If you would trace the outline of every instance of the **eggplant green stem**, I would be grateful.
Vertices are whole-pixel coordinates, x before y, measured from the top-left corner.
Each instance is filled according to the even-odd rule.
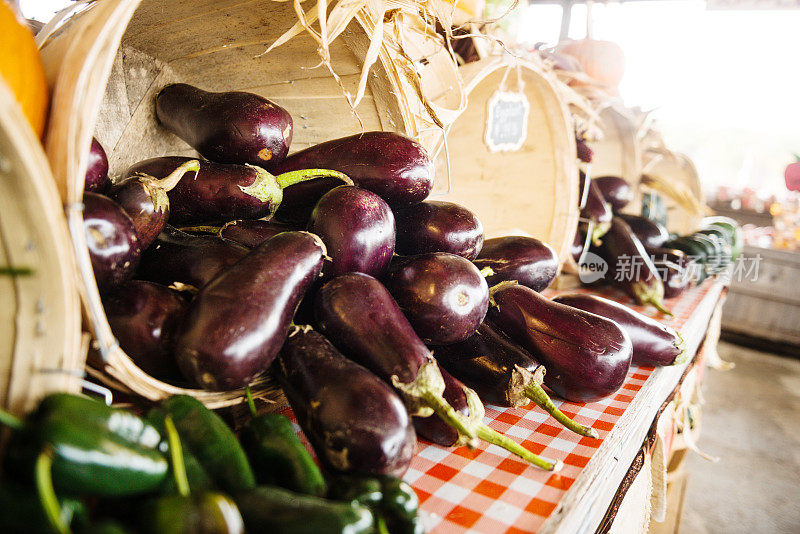
[[[682,351],[674,360],[672,365],[677,365],[685,363],[689,360],[689,354],[686,348],[686,344],[684,339],[678,330],[673,330],[674,334],[678,340],[676,347]]]
[[[48,445],[38,456],[35,465],[35,480],[40,501],[48,521],[52,528],[60,534],[69,534],[71,531],[69,526],[62,517],[61,506],[56,495],[53,485],[52,476],[52,467],[54,452],[51,446]]]
[[[563,467],[563,463],[559,460],[551,462],[540,457],[509,438],[497,432],[485,425],[480,425],[477,429],[477,437],[482,440],[498,446],[510,452],[536,466],[547,471],[558,471]]]
[[[179,228],[180,231],[187,232],[194,232],[210,234],[215,235],[219,233],[222,227],[213,226],[207,225],[200,225],[196,226],[184,227]]]
[[[171,461],[174,479],[180,495],[186,498],[190,493],[190,488],[183,458],[182,446],[179,435],[171,416],[167,415],[164,422],[167,434]]]
[[[595,429],[579,424],[564,414],[552,401],[542,387],[535,383],[530,383],[525,389],[525,395],[548,413],[566,428],[580,435],[597,439],[599,435]]]
[[[309,180],[318,178],[331,177],[340,179],[347,185],[355,185],[350,177],[341,172],[327,169],[301,169],[299,170],[291,171],[275,176],[275,180],[281,189]]]
[[[0,409],[0,425],[1,425],[17,430],[21,429],[24,425],[23,421],[19,418],[10,413]]]
[[[253,396],[250,387],[246,385],[245,389],[245,393],[248,406],[252,417],[254,418],[258,415]]]
[[[444,422],[458,431],[459,435],[467,439],[467,446],[474,448],[477,429],[467,421],[465,417],[458,413],[442,396],[431,391],[422,392],[421,399],[424,404],[431,408]]]
[[[157,187],[165,191],[171,191],[179,182],[187,172],[199,172],[200,168],[200,164],[198,160],[190,160],[185,162],[178,167],[171,173],[163,179],[153,180],[151,183]]]
[[[663,305],[662,301],[652,296],[651,298],[644,302],[651,305],[664,314],[672,317],[673,313]]]

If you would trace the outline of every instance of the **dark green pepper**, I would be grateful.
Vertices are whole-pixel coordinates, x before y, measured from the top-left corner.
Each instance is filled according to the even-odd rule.
[[[407,483],[396,477],[388,476],[381,476],[371,477],[352,475],[340,475],[331,482],[328,496],[336,500],[358,502],[370,508],[375,515],[382,518],[391,534],[419,534],[424,532],[424,527],[418,514],[419,501],[415,492]]]
[[[0,484],[0,532],[11,534],[19,533],[32,534],[51,534],[53,531],[38,496],[30,487],[17,484],[9,480],[2,480]],[[69,525],[75,518],[85,518],[86,512],[84,505],[78,500],[63,497],[60,501],[61,519],[64,524]]]
[[[327,490],[325,481],[319,468],[304,445],[297,436],[288,418],[276,413],[257,414],[249,388],[247,394],[252,418],[241,430],[240,439],[250,461],[258,483],[262,485],[278,486],[295,492],[323,497]]]
[[[245,453],[233,432],[220,417],[195,398],[184,395],[176,395],[165,400],[150,412],[148,419],[158,427],[163,429],[164,419],[167,414],[172,417],[185,450],[193,456],[214,484],[221,489],[227,492],[239,491],[255,487],[255,478]]]
[[[284,534],[372,534],[375,527],[374,517],[370,509],[356,502],[341,502],[331,501],[312,496],[294,493],[277,487],[261,486],[252,490],[235,494],[234,498],[244,521],[247,532],[272,532]]]
[[[238,534],[244,532],[244,525],[235,503],[228,497],[219,493],[204,492],[192,494],[188,496],[178,495],[168,495],[148,504],[143,511],[142,518],[145,531],[162,534]]]
[[[110,520],[104,520],[90,525],[77,531],[80,534],[127,534],[129,531],[120,524]]]
[[[5,465],[23,480],[30,480],[37,457],[47,448],[51,451],[53,484],[58,491],[73,494],[111,497],[136,495],[156,490],[166,478],[168,464],[163,454],[156,449],[161,437],[155,428],[131,413],[110,407],[101,402],[85,397],[67,394],[54,394],[45,398],[27,420],[25,426],[12,437]]]

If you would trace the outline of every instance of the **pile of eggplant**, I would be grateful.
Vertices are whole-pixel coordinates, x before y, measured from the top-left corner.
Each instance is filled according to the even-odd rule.
[[[545,460],[483,424],[484,403],[519,407],[533,401],[574,433],[596,438],[599,433],[570,419],[553,403],[543,386],[566,400],[591,403],[620,389],[631,364],[670,365],[682,361],[681,339],[675,331],[611,301],[587,296],[546,299],[541,293],[557,275],[558,258],[550,245],[524,235],[485,239],[482,223],[465,206],[427,199],[433,184],[433,165],[422,145],[391,132],[370,132],[325,142],[288,156],[293,124],[289,113],[261,96],[241,92],[211,93],[183,84],[166,86],[155,99],[160,124],[192,146],[202,157],[159,157],[134,164],[112,183],[99,169],[87,174],[84,222],[94,272],[110,324],[124,351],[145,371],[172,384],[216,390],[239,389],[267,372],[278,380],[322,465],[334,473],[401,476],[409,465],[418,435],[443,446],[469,445],[482,440],[502,447],[544,469],[557,469],[561,462]],[[603,239],[608,247],[618,233],[620,246],[631,247],[629,226],[615,217]],[[99,142],[92,144],[97,161],[105,161]]]

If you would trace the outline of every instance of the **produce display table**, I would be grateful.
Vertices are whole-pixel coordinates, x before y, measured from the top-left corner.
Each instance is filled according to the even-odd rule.
[[[525,407],[505,408],[487,405],[485,423],[543,457],[563,460],[564,468],[556,474],[532,466],[501,448],[483,442],[473,451],[466,447],[446,448],[420,441],[414,458],[404,478],[417,492],[425,525],[430,533],[476,532],[481,533],[593,533],[597,529],[640,448],[659,409],[678,384],[688,363],[660,368],[632,366],[624,384],[617,393],[599,402],[582,404],[553,400],[566,415],[599,431],[600,439],[582,437],[564,428],[533,403]],[[693,359],[702,343],[724,288],[723,283],[711,279],[665,304],[675,315],[671,318],[662,316],[650,308],[631,307],[679,330]],[[598,288],[590,290],[578,289],[572,291],[591,292],[631,305],[631,301],[621,292],[608,288]],[[278,410],[294,420],[290,407]],[[566,292],[547,291],[548,296]]]

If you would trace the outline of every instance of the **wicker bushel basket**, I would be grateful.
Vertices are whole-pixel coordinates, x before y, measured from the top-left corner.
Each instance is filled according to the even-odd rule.
[[[534,63],[491,57],[460,67],[468,93],[468,106],[452,126],[447,138],[450,176],[449,190],[441,199],[463,204],[475,212],[484,224],[487,237],[524,233],[541,239],[554,247],[563,263],[575,234],[578,221],[578,172],[573,122],[568,107],[555,86],[555,77]],[[493,151],[487,143],[486,134],[490,103],[498,92],[512,94],[509,98],[527,101],[528,107],[524,141],[518,146],[505,151]],[[442,176],[448,173],[447,162],[443,156],[437,159],[437,182],[444,188]]]
[[[51,172],[41,145],[8,87],[0,79],[0,269],[0,308],[2,331],[0,335],[0,407],[15,414],[27,413],[43,395],[53,391],[79,391],[86,352],[81,350],[80,308],[75,281],[72,253],[68,244],[67,228]]]
[[[103,0],[71,18],[45,40],[41,52],[54,90],[54,113],[49,126],[47,152],[65,202],[80,202],[91,135],[96,135],[109,154],[112,176],[138,160],[161,155],[194,155],[188,146],[158,125],[154,116],[153,96],[165,85],[180,80],[212,91],[243,90],[264,95],[288,110],[294,119],[293,152],[318,142],[368,130],[393,130],[418,138],[433,151],[442,144],[442,127],[453,121],[464,104],[457,70],[448,52],[423,29],[413,13],[397,12],[384,23],[384,36],[403,35],[404,42],[385,40],[369,73],[366,91],[354,114],[342,89],[355,94],[374,27],[368,12],[357,15],[338,39],[330,45],[331,66],[338,75],[341,87],[326,68],[320,68],[316,42],[303,32],[264,55],[264,51],[298,21],[292,3],[267,0]],[[241,403],[243,391],[214,392],[179,388],[147,376],[118,346],[105,317],[81,229],[81,213],[68,214],[87,312],[103,361],[101,378],[109,384],[153,400],[180,393],[193,395],[212,408]],[[253,393],[266,399],[278,395],[279,389],[266,378],[252,385]],[[422,79],[410,79],[402,65],[415,67]],[[409,31],[398,31],[397,24],[407,24]]]
[[[625,108],[618,102],[610,100],[600,106],[599,115],[600,120],[598,126],[602,133],[602,138],[589,144],[594,153],[591,164],[592,176],[614,175],[623,178],[636,188],[642,173],[642,151],[639,133],[639,125],[637,119],[631,111]]]

